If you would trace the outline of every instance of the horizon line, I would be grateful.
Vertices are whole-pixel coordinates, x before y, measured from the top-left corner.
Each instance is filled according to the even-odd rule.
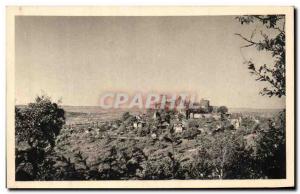
[[[225,105],[221,105],[221,106],[225,106],[229,109],[265,109],[269,110],[276,109],[284,109],[287,107],[283,107],[267,108],[261,108],[245,107],[230,107]],[[59,106],[63,106],[67,107],[65,106],[74,107],[96,107],[101,108],[101,106],[97,105],[70,105],[58,104]],[[30,103],[26,104],[15,104],[15,106],[26,106]],[[140,109],[138,108],[117,108],[120,109]],[[214,106],[217,107],[219,106]],[[115,107],[114,109],[116,109]]]

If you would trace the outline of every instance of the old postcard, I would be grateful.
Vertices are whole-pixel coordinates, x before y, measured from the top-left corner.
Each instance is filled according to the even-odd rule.
[[[7,188],[14,188],[188,188],[271,188],[294,187],[295,172],[294,115],[294,7],[61,7],[20,7],[7,7]]]

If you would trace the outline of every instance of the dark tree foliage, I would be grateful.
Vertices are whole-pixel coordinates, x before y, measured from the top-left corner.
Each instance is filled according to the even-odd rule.
[[[198,130],[196,129],[198,128],[189,128],[185,130],[182,135],[182,138],[191,140],[196,138],[199,133],[200,135],[200,131]]]
[[[130,117],[131,117],[130,113],[129,112],[125,112],[124,114],[123,112],[122,118],[124,121],[128,119]]]
[[[114,146],[110,148],[107,155],[105,156],[104,156],[103,160],[100,165],[98,170],[101,175],[101,179],[108,180],[115,180],[120,179],[121,173],[119,169],[119,167],[117,159],[118,159],[117,150],[115,146]]]
[[[228,112],[228,108],[225,106],[220,106],[217,110],[218,113],[224,114]]]
[[[52,103],[49,97],[45,96],[40,96],[42,97],[37,97],[34,103],[31,103],[27,106],[23,108],[15,108],[15,122],[16,144],[16,180],[32,180],[44,176],[43,171],[45,171],[45,166],[50,165],[46,156],[51,153],[53,148],[55,144],[55,138],[59,133],[61,128],[65,121],[64,110],[58,107],[57,103]]]
[[[127,147],[123,149],[118,148],[115,146],[110,147],[107,152],[108,152],[103,158],[98,167],[98,180],[104,180],[137,179],[141,179],[143,176],[142,172],[144,171],[144,167],[142,165],[145,160],[147,160],[147,158],[143,151],[139,148],[134,146],[135,147]]]
[[[251,151],[247,151],[245,148],[245,144],[242,134],[233,134],[229,131],[224,131],[216,134],[212,137],[202,136],[200,140],[202,143],[199,148],[199,151],[194,164],[192,174],[193,177],[201,177],[201,179],[238,179],[253,178],[252,172],[254,169],[252,168]]]
[[[285,111],[282,111],[274,120],[270,120],[268,129],[266,129],[260,132],[260,138],[257,143],[258,146],[256,159],[261,172],[262,176],[266,176],[266,178],[286,178],[286,149],[285,126],[286,121],[285,116]]]
[[[17,143],[26,141],[30,146],[37,146],[45,148],[45,147],[49,146],[53,147],[55,143],[55,139],[63,125],[65,123],[64,110],[58,107],[57,103],[52,103],[49,97],[45,96],[41,96],[36,98],[35,102],[29,104],[24,108],[20,109],[16,107],[15,114],[15,118]]]
[[[177,169],[178,170],[180,165],[178,159],[177,160],[176,155],[175,146],[181,144],[182,142],[182,140],[177,136],[176,135],[173,127],[170,127],[168,133],[166,136],[165,135],[163,140],[167,143],[171,145],[171,150],[167,155],[169,159],[171,162],[171,170],[172,178],[176,178]]]
[[[266,51],[270,53],[274,59],[274,64],[255,64],[250,60],[244,62],[248,65],[249,72],[256,77],[256,81],[260,81],[269,83],[269,86],[264,88],[260,92],[261,95],[266,95],[270,97],[275,96],[280,97],[285,96],[285,80],[286,76],[285,67],[286,60],[285,55],[286,50],[285,45],[285,17],[281,15],[257,15],[255,16],[241,16],[237,18],[242,25],[247,24],[255,23],[259,23],[263,25],[266,31],[272,31],[273,36],[271,36],[262,30],[259,35],[261,36],[255,35],[255,29],[250,37],[246,37],[241,34],[236,34],[247,43],[241,48],[254,47],[259,51]]]
[[[149,160],[146,162],[146,168],[145,172],[144,179],[149,180],[159,180],[170,179],[174,176],[173,173],[172,166],[173,162],[171,161],[169,157],[164,157],[159,159],[155,159]]]

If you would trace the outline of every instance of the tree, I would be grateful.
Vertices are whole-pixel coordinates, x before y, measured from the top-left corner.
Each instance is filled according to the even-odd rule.
[[[181,141],[178,136],[176,136],[175,132],[173,127],[172,126],[169,130],[169,132],[166,136],[165,135],[163,140],[167,143],[171,145],[171,151],[168,152],[168,156],[171,161],[172,173],[172,178],[176,178],[176,173],[180,166],[180,164],[177,158],[176,159],[175,145],[178,145],[182,143],[182,139]]]
[[[247,44],[241,47],[243,48],[254,47],[259,51],[266,51],[270,53],[274,59],[273,64],[255,64],[250,60],[246,60],[245,62],[248,66],[250,73],[256,77],[256,81],[260,81],[269,83],[269,86],[262,89],[260,92],[261,95],[266,95],[270,97],[275,96],[279,97],[285,96],[285,80],[286,76],[285,69],[285,65],[286,61],[285,56],[285,28],[284,30],[285,22],[285,17],[282,15],[267,15],[263,16],[258,15],[254,16],[241,16],[237,18],[242,25],[244,24],[259,23],[263,25],[265,29],[264,33],[261,29],[260,36],[255,35],[255,29],[252,33],[251,37],[249,38],[237,33],[236,35],[243,39]],[[270,37],[270,34],[275,34],[275,36]],[[272,31],[272,33],[268,33],[265,31]]]
[[[15,112],[16,134],[17,142],[26,141],[30,146],[34,146],[34,144],[39,144],[35,146],[40,146],[44,148],[48,146],[54,147],[55,142],[55,138],[59,133],[64,123],[65,123],[64,110],[57,105],[56,103],[52,103],[49,97],[45,96],[38,96],[34,103],[30,103],[24,108],[16,108]]]
[[[228,108],[225,106],[220,106],[217,111],[219,113],[224,114],[228,112]]]
[[[238,179],[253,178],[253,172],[251,157],[251,150],[250,152],[245,149],[243,135],[239,134],[234,134],[229,131],[226,131],[217,133],[213,136],[200,135],[200,139],[201,143],[198,148],[199,152],[195,158],[195,161],[192,168],[191,175],[192,177],[204,179]]]
[[[41,96],[36,98],[35,102],[29,104],[25,107],[21,108],[16,107],[15,112],[15,123],[16,145],[16,180],[31,180],[38,179],[39,175],[43,176],[41,172],[43,171],[43,163],[45,162],[45,158],[51,153],[53,148],[55,144],[55,139],[63,125],[65,123],[64,110],[59,107],[56,103],[52,103],[49,97],[45,96]]]
[[[125,112],[124,114],[123,112],[122,119],[123,121],[127,120],[130,116],[131,117],[130,113],[129,112]]]
[[[117,180],[124,179],[122,180],[133,179],[140,179],[144,176],[143,174],[144,168],[142,164],[147,160],[147,157],[141,149],[135,146],[131,147],[132,143],[126,142],[117,142],[118,148],[114,145],[109,145],[109,149],[105,151],[105,154],[98,167],[98,175],[97,179],[102,180]]]
[[[259,139],[257,143],[258,149],[256,159],[257,163],[260,168],[263,175],[268,178],[286,178],[286,152],[285,125],[286,121],[285,116],[285,111],[282,111],[272,120],[269,121],[269,125],[267,129],[265,129],[259,133]]]
[[[185,130],[184,131],[182,135],[183,138],[186,139],[192,140],[193,139],[199,134],[201,133],[199,132],[201,131],[197,130],[197,128],[189,128]]]
[[[261,81],[269,83],[269,86],[264,88],[260,93],[262,95],[266,95],[270,97],[275,96],[280,97],[285,96],[285,84],[286,74],[285,70],[286,62],[285,56],[286,52],[285,45],[285,17],[282,15],[268,15],[264,16],[245,16],[237,17],[241,24],[259,23],[264,26],[265,30],[269,32],[268,36],[266,32],[261,31],[259,38],[254,39],[255,35],[255,30],[252,34],[250,38],[248,38],[240,34],[236,34],[248,43],[241,48],[254,47],[259,51],[265,51],[270,53],[274,59],[272,64],[265,64],[261,65],[255,64],[250,60],[246,62],[251,74],[255,75],[257,81]],[[270,121],[268,129],[260,132],[259,136],[260,138],[257,143],[257,149],[256,162],[262,176],[270,178],[285,178],[286,168],[286,161],[285,128],[285,111],[278,116],[277,120],[279,120],[279,126],[275,126],[275,122]]]
[[[144,179],[147,180],[157,180],[170,179],[174,176],[173,173],[173,166],[172,168],[173,163],[169,157],[163,157],[161,158],[156,158],[149,160],[146,161],[146,165]]]
[[[131,179],[140,179],[144,176],[143,171],[145,170],[143,165],[142,164],[148,159],[144,152],[139,148],[135,146],[131,149],[129,149],[129,154],[126,154],[123,152],[123,158],[125,158],[126,165],[126,168],[125,173],[126,171],[126,176]],[[125,154],[125,157],[124,155]]]
[[[114,146],[112,146],[108,151],[107,155],[103,158],[103,160],[100,164],[98,168],[98,171],[100,174],[101,179],[108,180],[115,180],[120,179],[121,175],[120,168],[118,162],[118,157],[117,148]]]

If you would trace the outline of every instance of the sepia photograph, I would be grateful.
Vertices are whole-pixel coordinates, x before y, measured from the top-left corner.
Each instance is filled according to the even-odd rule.
[[[262,188],[294,187],[294,38],[293,7],[76,7],[7,7],[7,132],[7,183],[9,188]]]

